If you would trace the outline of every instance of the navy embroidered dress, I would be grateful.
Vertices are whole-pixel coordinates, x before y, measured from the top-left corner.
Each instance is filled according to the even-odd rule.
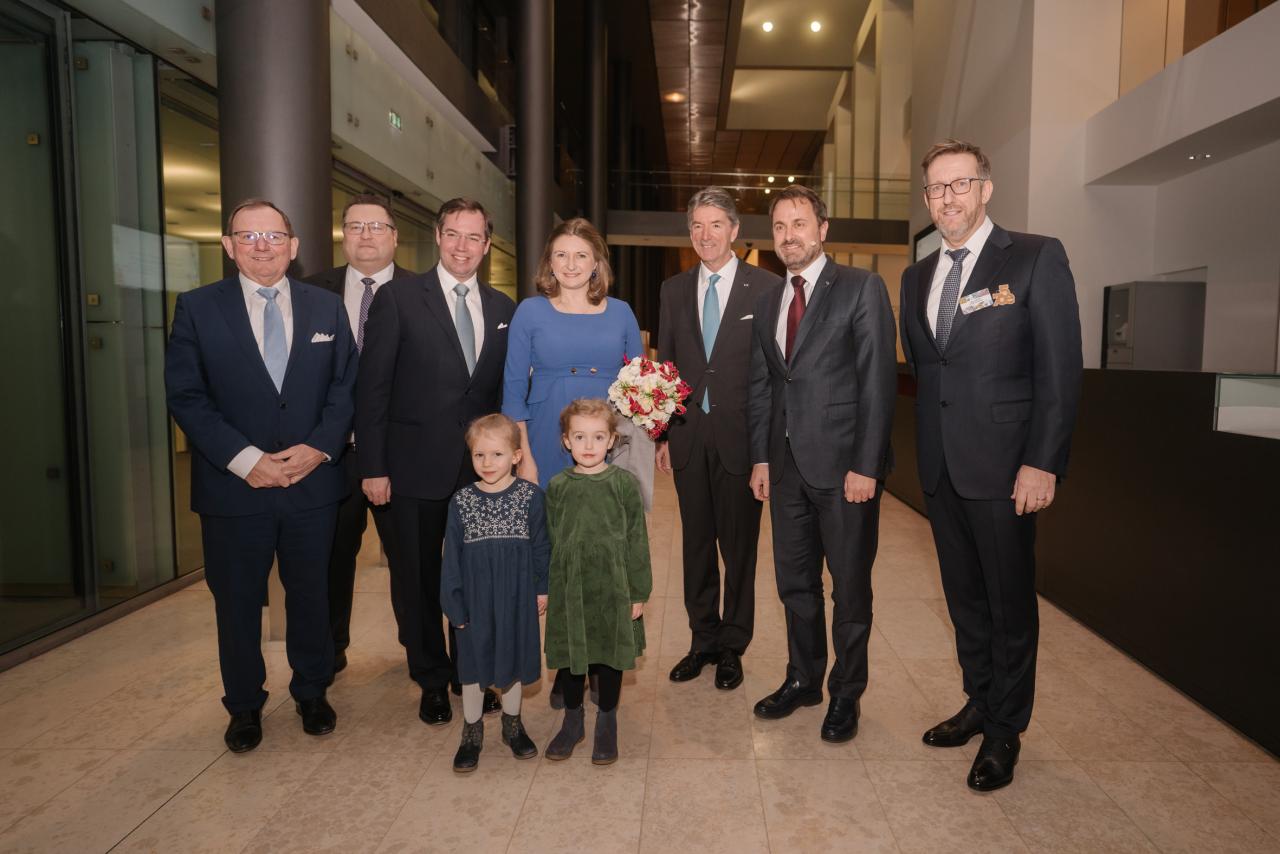
[[[542,673],[536,596],[547,593],[550,553],[543,492],[531,482],[518,479],[500,493],[486,493],[472,484],[457,491],[451,500],[445,540],[441,584],[441,604],[451,624],[458,627],[456,664],[460,683],[506,687],[516,681],[529,685],[540,680]]]

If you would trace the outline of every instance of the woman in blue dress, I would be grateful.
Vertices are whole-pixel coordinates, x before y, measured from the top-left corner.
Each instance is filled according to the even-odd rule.
[[[605,398],[625,360],[644,355],[639,326],[628,303],[606,296],[612,277],[605,240],[586,218],[573,218],[562,223],[551,234],[538,267],[537,286],[542,296],[523,300],[517,308],[509,329],[502,412],[519,424],[526,451],[518,470],[519,476],[545,489],[552,477],[574,462],[562,444],[559,415],[571,401],[581,398]]]

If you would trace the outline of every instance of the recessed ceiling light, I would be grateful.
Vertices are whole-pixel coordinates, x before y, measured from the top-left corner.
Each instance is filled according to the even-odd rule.
[[[667,92],[664,98],[667,102],[674,103],[680,103],[685,101],[685,95],[681,92],[677,91]]]
[[[809,26],[812,32],[816,33],[820,31],[822,27],[821,22],[815,20],[811,21]]]
[[[764,21],[762,25],[762,29],[765,33],[769,33],[773,31],[774,25],[772,21]]]
[[[791,175],[793,176],[788,176],[788,183],[794,183],[795,179],[795,176]]]
[[[1203,155],[1205,159],[1209,159],[1213,156],[1210,153],[1206,153]]]
[[[1193,161],[1197,158],[1196,157],[1193,153],[1193,155],[1189,155],[1188,159]]]
[[[767,177],[767,182],[771,184],[775,182],[775,177],[771,175]]]
[[[765,188],[764,190],[764,194],[768,195],[772,193],[770,188]]]

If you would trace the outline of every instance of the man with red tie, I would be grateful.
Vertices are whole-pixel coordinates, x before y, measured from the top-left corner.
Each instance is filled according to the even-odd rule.
[[[833,608],[831,635],[836,660],[827,681],[830,703],[819,734],[825,742],[846,742],[857,734],[860,697],[867,686],[867,649],[871,625],[871,571],[877,548],[880,493],[889,462],[889,438],[896,393],[896,360],[894,320],[885,284],[875,272],[839,265],[822,252],[828,226],[825,203],[812,189],[793,184],[776,195],[770,209],[775,250],[788,269],[781,293],[764,296],[755,304],[748,418],[753,467],[750,484],[757,499],[770,501],[776,581],[786,615],[789,666],[781,687],[756,704],[753,712],[765,720],[785,717],[799,707],[820,704],[827,659],[822,572],[824,557],[831,572]]]

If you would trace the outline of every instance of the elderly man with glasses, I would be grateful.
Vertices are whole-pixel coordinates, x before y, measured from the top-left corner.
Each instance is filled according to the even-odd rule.
[[[288,277],[286,272],[299,247],[286,214],[268,200],[250,198],[232,211],[222,243],[239,274],[178,296],[164,366],[169,409],[191,443],[191,504],[201,519],[206,580],[214,597],[224,705],[232,717],[223,739],[233,752],[253,750],[262,739],[261,711],[267,699],[261,641],[261,611],[274,558],[286,590],[287,656],[293,673],[289,689],[308,735],[332,733],[337,715],[324,696],[333,674],[333,647],[329,632],[326,573],[338,505],[346,490],[338,464],[353,421],[357,352],[341,300],[331,293]]]
[[[347,263],[306,279],[310,283],[324,288],[342,297],[357,349],[363,351],[368,316],[373,297],[382,286],[391,280],[411,278],[416,274],[394,262],[399,237],[395,219],[386,198],[368,193],[361,193],[351,197],[342,211],[342,250]],[[334,541],[328,569],[330,626],[334,645],[334,672],[341,672],[347,664],[356,564],[371,509],[379,538],[388,549],[391,543],[389,508],[372,506],[362,491],[354,432],[349,436],[343,460],[343,468],[348,494],[339,505]]]

